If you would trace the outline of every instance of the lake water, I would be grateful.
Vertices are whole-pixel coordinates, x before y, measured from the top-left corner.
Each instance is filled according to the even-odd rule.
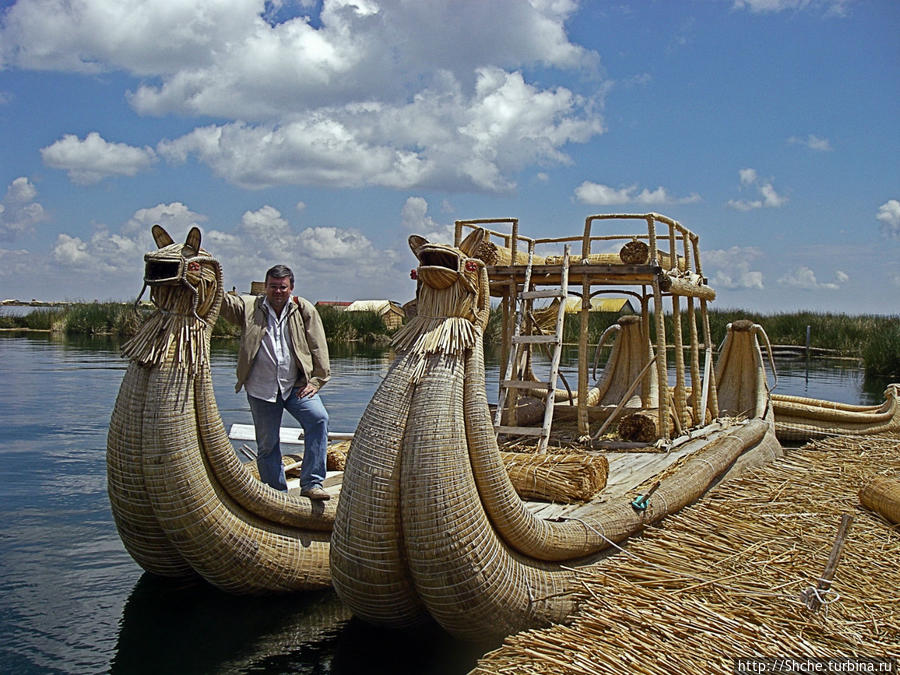
[[[0,408],[3,424],[0,440],[0,673],[448,673],[466,673],[489,645],[471,645],[451,639],[434,625],[403,632],[377,630],[351,618],[332,591],[263,598],[241,598],[223,594],[203,583],[160,580],[144,574],[123,548],[111,516],[106,489],[105,447],[108,422],[125,368],[114,343],[103,340],[57,338],[42,334],[0,333]],[[333,380],[323,392],[333,431],[351,431],[391,362],[389,351],[356,347],[332,347]],[[866,382],[859,367],[850,362],[779,363],[779,392],[854,403],[880,403],[885,382]],[[214,344],[212,363],[217,400],[225,425],[252,422],[245,395],[232,392],[237,343]],[[497,362],[489,358],[488,395],[496,390]],[[564,366],[575,384],[570,351]]]

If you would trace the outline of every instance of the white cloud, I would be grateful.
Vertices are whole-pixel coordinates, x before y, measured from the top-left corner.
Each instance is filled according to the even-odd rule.
[[[895,199],[891,199],[880,206],[876,218],[882,223],[881,228],[882,234],[889,238],[896,239],[900,239],[900,201]]]
[[[159,224],[170,234],[175,241],[183,240],[190,228],[199,225],[207,220],[206,216],[191,211],[187,206],[180,202],[172,202],[167,204],[161,203],[153,207],[138,209],[122,228],[123,233],[130,236],[136,235],[149,237],[152,225]],[[145,239],[149,243],[152,239]]]
[[[751,185],[757,182],[757,173],[755,169],[749,168],[744,169],[740,169],[739,172],[740,181],[742,185]]]
[[[426,200],[420,197],[409,197],[405,203],[401,213],[402,227],[406,233],[419,235],[431,242],[438,243],[452,244],[454,239],[455,225],[451,223],[442,225],[427,215],[428,205]]]
[[[623,188],[614,188],[606,185],[585,181],[575,189],[575,196],[580,202],[593,205],[599,205],[638,204],[648,206],[671,204],[687,204],[701,201],[701,197],[695,192],[686,197],[677,197],[670,195],[664,187],[658,187],[652,191],[646,188],[638,191],[638,187],[634,185]]]
[[[734,0],[733,9],[747,9],[753,13],[774,13],[784,11],[797,11],[809,9],[822,10],[825,14],[835,16],[845,16],[850,0]]]
[[[810,133],[806,138],[791,137],[787,140],[791,144],[797,144],[802,145],[812,150],[825,152],[830,151],[833,149],[828,139],[818,137]]]
[[[239,122],[198,128],[182,137],[158,143],[158,153],[174,163],[195,156],[209,165],[217,174],[238,185],[250,188],[287,184],[309,184],[339,187],[354,187],[368,184],[394,188],[433,187],[501,191],[514,187],[507,175],[531,164],[568,163],[568,157],[559,149],[571,142],[584,142],[603,130],[601,119],[592,112],[594,104],[564,88],[542,91],[526,83],[520,73],[507,73],[496,68],[478,69],[475,91],[469,97],[449,74],[409,101],[396,104],[370,101],[320,109],[301,118],[270,125]]]
[[[712,288],[737,289],[747,288],[764,289],[762,272],[750,269],[752,261],[762,256],[762,251],[755,247],[745,247],[733,246],[728,249],[711,249],[704,252],[701,260],[705,274],[709,277]]]
[[[835,281],[831,282],[819,282],[813,270],[805,266],[800,266],[782,276],[778,281],[780,285],[809,290],[835,290],[845,283],[849,280],[849,275],[840,270],[835,270],[834,275]]]
[[[754,168],[739,169],[739,175],[741,187],[755,188],[761,198],[750,200],[728,200],[727,205],[732,208],[742,211],[747,211],[760,208],[778,208],[787,203],[788,198],[778,193],[770,180],[761,180]]]
[[[54,260],[61,265],[71,267],[85,267],[89,266],[95,257],[89,252],[87,244],[78,237],[73,237],[64,233],[60,233],[53,248],[51,253]]]
[[[50,167],[67,171],[70,178],[73,182],[84,185],[98,182],[111,175],[120,175],[133,176],[152,165],[157,160],[156,153],[149,147],[140,148],[121,143],[111,143],[102,138],[97,132],[91,132],[82,141],[74,134],[67,134],[60,140],[40,150],[44,163]]]
[[[18,177],[11,182],[4,197],[0,203],[0,240],[11,240],[22,234],[29,232],[38,224],[46,220],[46,216],[43,206],[35,200],[38,194],[35,185],[26,177]]]
[[[514,187],[512,176],[526,166],[568,163],[565,147],[604,132],[600,111],[608,85],[599,77],[599,55],[569,41],[565,25],[579,5],[571,0],[540,1],[494,0],[489,3],[413,3],[400,0],[361,1],[327,0],[319,4],[254,1],[174,0],[165,3],[95,0],[20,0],[7,11],[0,38],[0,61],[22,68],[92,72],[120,70],[139,76],[144,83],[127,97],[138,114],[218,117],[225,121],[157,144],[154,151],[174,162],[196,157],[221,177],[246,188],[293,184],[504,191]],[[82,141],[71,135],[44,149],[46,164],[69,171],[73,180],[90,184],[110,175],[134,175],[157,160],[153,149],[108,143],[95,132]],[[585,77],[572,79],[584,91],[533,84],[522,75],[533,67],[576,70]]]
[[[35,275],[38,271],[36,261],[29,251],[24,249],[19,249],[13,250],[0,248],[0,278],[10,278],[14,279],[26,274]]]
[[[300,249],[304,254],[316,259],[326,260],[343,259],[348,261],[360,256],[373,254],[374,249],[372,243],[363,234],[356,230],[341,229],[334,227],[312,227],[302,231],[299,236]]]

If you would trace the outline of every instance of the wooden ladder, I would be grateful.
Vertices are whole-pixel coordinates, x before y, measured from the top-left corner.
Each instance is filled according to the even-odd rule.
[[[552,424],[556,388],[562,349],[564,321],[568,291],[569,261],[569,246],[566,244],[561,268],[559,289],[534,290],[532,286],[533,246],[529,252],[522,292],[517,294],[516,301],[515,323],[508,358],[503,377],[500,382],[498,405],[495,414],[494,428],[497,434],[539,436],[538,452],[546,452]],[[545,404],[544,418],[541,427],[501,425],[503,412],[511,390],[529,390],[535,393],[542,392]],[[529,314],[534,300],[539,298],[554,298],[559,300],[555,330],[554,334],[523,335],[522,331],[525,315]],[[553,345],[548,381],[523,380],[527,351],[530,347],[538,344]]]

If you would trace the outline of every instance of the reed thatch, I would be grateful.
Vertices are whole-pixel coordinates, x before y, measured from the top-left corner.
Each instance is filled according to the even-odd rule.
[[[581,606],[573,624],[526,632],[507,638],[503,646],[483,657],[473,672],[566,675],[577,673],[733,673],[737,657],[896,658],[900,651],[900,623],[897,612],[897,590],[900,586],[900,531],[876,514],[858,507],[856,490],[869,479],[872,469],[900,474],[900,434],[829,439],[812,443],[709,494],[707,498],[633,540],[625,552],[580,571]],[[817,611],[810,610],[800,596],[822,578],[843,514],[855,514],[829,591],[822,593],[825,604]]]

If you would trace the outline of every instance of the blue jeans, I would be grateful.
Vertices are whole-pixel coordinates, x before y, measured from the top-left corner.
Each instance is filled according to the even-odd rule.
[[[285,401],[279,391],[275,402],[269,402],[247,395],[254,422],[257,445],[257,464],[261,480],[277,490],[287,491],[287,487],[280,446],[280,428],[283,410],[287,410],[301,425],[304,431],[305,444],[300,477],[301,489],[321,487],[326,474],[328,414],[318,394],[301,398],[296,397],[300,387],[295,387]]]

